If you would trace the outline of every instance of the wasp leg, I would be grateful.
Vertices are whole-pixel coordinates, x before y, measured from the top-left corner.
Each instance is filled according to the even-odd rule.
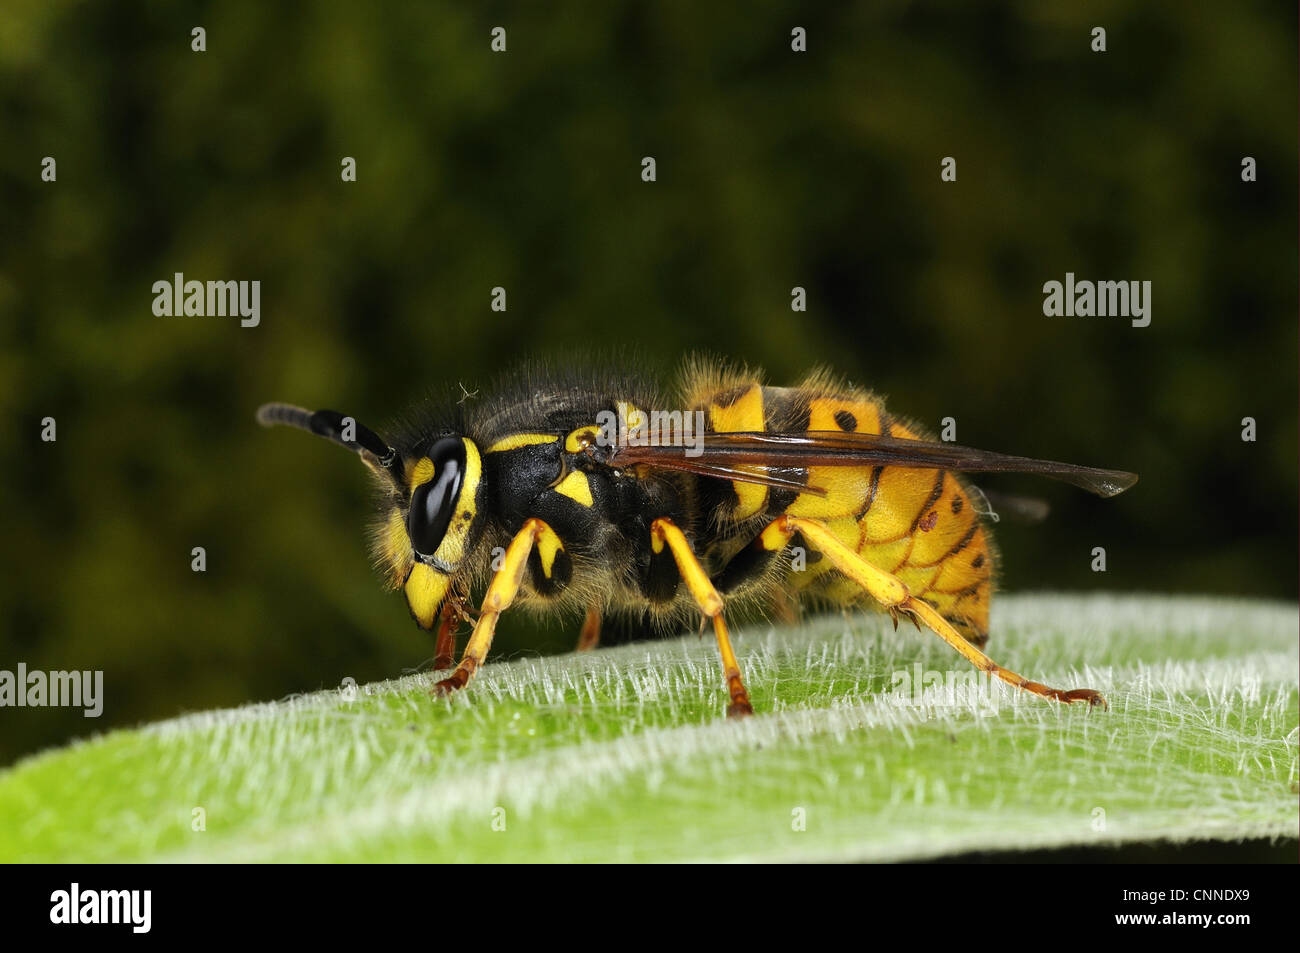
[[[601,612],[598,606],[592,605],[588,610],[583,624],[581,628],[577,644],[576,651],[581,652],[591,651],[597,648],[600,643],[601,625]]]
[[[1090,705],[1107,706],[1103,696],[1092,689],[1059,690],[1028,679],[997,664],[963,636],[928,603],[911,595],[906,585],[896,577],[872,565],[836,538],[826,526],[816,520],[782,515],[773,521],[759,537],[761,545],[770,550],[782,551],[796,531],[801,533],[809,544],[831,559],[836,568],[857,583],[893,615],[900,611],[925,624],[979,669],[1028,692],[1067,703],[1086,699]]]
[[[450,668],[454,662],[456,634],[460,619],[459,609],[448,599],[441,611],[436,640],[436,649],[434,661],[434,670],[440,670]]]
[[[500,568],[494,576],[485,596],[480,612],[460,663],[450,677],[436,683],[433,689],[435,694],[443,695],[464,687],[483,662],[490,648],[499,616],[511,605],[517,594],[528,566],[529,556],[538,540],[548,535],[555,536],[554,531],[542,520],[530,517],[515,536],[507,548]]]
[[[722,614],[723,601],[698,560],[681,530],[668,518],[658,518],[651,525],[651,539],[654,552],[659,554],[667,544],[680,574],[704,615],[711,619],[718,644],[724,673],[730,697],[730,703],[726,713],[729,718],[740,718],[754,713],[747,693]]]

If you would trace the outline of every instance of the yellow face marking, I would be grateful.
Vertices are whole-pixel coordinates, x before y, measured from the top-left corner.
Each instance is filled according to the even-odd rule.
[[[488,454],[508,451],[527,446],[558,442],[559,437],[553,434],[531,433],[519,433],[502,438],[491,445],[483,452]]]
[[[470,527],[476,514],[475,500],[482,473],[481,459],[476,445],[470,439],[462,438],[466,451],[466,470],[455,510],[448,526],[447,532],[434,555],[437,560],[449,566],[459,566],[465,555],[465,548]]]
[[[549,579],[552,575],[555,559],[558,553],[565,549],[559,536],[547,525],[538,535],[535,545],[538,553],[544,575]]]
[[[762,389],[760,385],[754,384],[729,405],[725,407],[718,403],[711,403],[709,407],[710,421],[714,430],[720,432],[765,431],[765,421]],[[769,488],[763,485],[733,481],[732,485],[737,496],[738,504],[731,518],[737,520],[746,519],[762,511],[768,499]]]
[[[593,507],[593,499],[588,478],[585,473],[576,470],[570,472],[561,482],[554,487],[555,491],[568,497],[586,507]]]
[[[435,466],[430,458],[424,457],[417,461],[407,463],[407,482],[412,492],[419,486],[431,480],[436,472]]]
[[[377,546],[379,554],[389,567],[392,588],[397,588],[410,571],[414,558],[401,511],[395,508],[391,512],[378,537]]]
[[[447,592],[450,581],[449,577],[424,564],[415,564],[405,584],[404,589],[411,612],[420,626],[425,629],[432,629],[435,623],[439,607]]]
[[[394,508],[390,513],[383,534],[383,552],[394,564],[404,554],[410,551],[409,539],[406,532],[406,525],[400,510]]]

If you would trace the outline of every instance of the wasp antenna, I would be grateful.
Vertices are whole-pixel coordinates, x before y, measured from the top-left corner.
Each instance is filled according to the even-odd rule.
[[[373,431],[358,421],[332,410],[311,411],[286,403],[271,403],[260,406],[255,417],[263,427],[282,425],[307,431],[330,440],[356,452],[370,455],[380,467],[390,470],[395,466],[399,458],[397,451],[391,447]],[[354,440],[344,440],[345,421],[351,420]]]
[[[256,418],[259,424],[264,427],[269,427],[277,425],[285,425],[308,431],[312,431],[311,422],[312,412],[300,407],[284,403],[267,403],[258,408]]]

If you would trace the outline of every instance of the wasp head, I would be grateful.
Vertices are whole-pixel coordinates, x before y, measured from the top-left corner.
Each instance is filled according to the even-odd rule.
[[[265,426],[283,424],[316,433],[357,452],[379,481],[381,514],[371,541],[375,559],[393,588],[402,588],[414,619],[428,630],[436,623],[440,607],[456,587],[473,546],[482,535],[484,488],[480,453],[472,439],[447,431],[399,451],[354,419],[329,410],[313,412],[282,404],[268,404],[258,410],[258,420]]]

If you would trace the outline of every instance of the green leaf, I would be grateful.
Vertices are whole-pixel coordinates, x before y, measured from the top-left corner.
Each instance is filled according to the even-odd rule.
[[[1106,693],[1110,710],[1058,705],[967,675],[967,664],[933,636],[875,615],[827,615],[790,628],[750,627],[735,638],[758,716],[728,723],[715,648],[709,636],[488,665],[464,694],[448,701],[429,697],[427,675],[206,713],[103,736],[29,758],[0,775],[0,861],[614,861],[922,858],[956,852],[1138,842],[1297,836],[1297,620],[1294,607],[1220,598],[1004,596],[996,604],[990,653],[1003,665],[1057,687],[1093,687]],[[905,690],[928,675],[956,685]]]

